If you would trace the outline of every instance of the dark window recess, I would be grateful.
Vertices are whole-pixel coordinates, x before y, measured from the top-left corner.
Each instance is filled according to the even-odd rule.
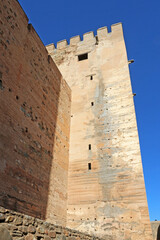
[[[91,150],[91,144],[89,144],[89,150]]]
[[[94,106],[94,102],[91,102],[91,106]]]
[[[88,163],[88,170],[91,170],[91,163]]]
[[[0,89],[3,90],[2,80],[0,80]]]
[[[84,53],[86,54],[82,54],[78,56],[78,61],[82,61],[83,60],[88,59],[88,53]]]
[[[90,80],[93,80],[93,76],[90,76]]]

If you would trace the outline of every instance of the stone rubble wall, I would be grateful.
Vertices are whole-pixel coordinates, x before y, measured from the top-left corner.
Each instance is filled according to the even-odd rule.
[[[54,225],[52,224],[33,217],[19,213],[0,207],[0,230],[1,232],[1,227],[8,229],[13,240],[15,239],[18,240],[43,240],[41,239],[48,240],[56,239],[59,240],[81,240],[79,239],[88,240],[100,240],[100,238],[99,238],[85,234],[66,228],[59,226]],[[0,234],[0,238],[1,240],[1,236]],[[7,240],[9,239],[4,239]]]

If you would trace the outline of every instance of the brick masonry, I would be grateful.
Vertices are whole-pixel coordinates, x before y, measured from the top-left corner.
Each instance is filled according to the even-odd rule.
[[[0,5],[0,104],[0,188],[0,205],[35,217],[52,221],[57,224],[66,225],[67,186],[68,168],[69,136],[71,91],[55,64],[48,54],[46,49],[31,24],[28,24],[28,19],[17,0],[1,0]]]
[[[61,240],[100,240],[100,238],[95,237],[95,236],[81,233],[77,231],[66,228],[65,228],[61,226],[54,225],[48,222],[26,215],[16,212],[0,207],[0,234],[1,234],[1,229],[2,227],[8,230],[13,240],[50,240],[54,239]],[[1,235],[0,235],[0,239],[1,239]],[[5,239],[3,240],[7,240],[9,239]]]

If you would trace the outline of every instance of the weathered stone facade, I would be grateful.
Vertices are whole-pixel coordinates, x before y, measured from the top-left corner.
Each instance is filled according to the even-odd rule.
[[[66,225],[67,191],[68,165],[69,143],[70,107],[70,98],[71,91],[55,64],[48,54],[46,49],[31,24],[28,25],[28,19],[19,4],[16,0],[0,0],[0,32],[1,36],[0,45],[0,127],[0,205],[23,213],[43,219],[49,220],[57,224]]]
[[[106,27],[97,30],[97,37],[92,31],[83,35],[83,42],[78,35],[70,39],[70,44],[68,45],[66,39],[57,43],[57,48],[51,43],[47,48],[49,53],[59,68],[63,76],[71,88],[72,92],[71,112],[70,153],[69,162],[68,209],[67,226],[74,229],[85,232],[92,233],[107,239],[120,240],[128,239],[133,240],[143,239],[148,240],[152,238],[148,210],[144,181],[137,128],[128,64],[128,62],[121,23],[111,26],[111,31],[109,34]]]
[[[0,0],[0,6],[0,102],[0,206],[17,211],[17,213],[1,208],[0,217],[1,225],[8,229],[14,239],[24,240],[41,239],[66,239],[70,240],[81,239],[93,239],[97,236],[110,240],[137,240],[141,239],[152,240],[151,233],[141,159],[132,92],[129,73],[127,57],[121,24],[113,25],[109,34],[106,27],[97,30],[97,37],[91,32],[85,34],[82,42],[79,36],[71,38],[69,46],[65,40],[57,43],[57,49],[51,44],[45,48],[21,7],[17,0]],[[58,227],[44,221],[42,219],[61,226],[66,226],[75,230]],[[81,234],[76,230],[86,233],[92,235]],[[2,233],[7,235],[8,231]]]
[[[0,240],[10,240],[12,238],[3,239],[1,239],[2,235],[1,234],[1,228],[6,229],[8,230],[4,232],[10,232],[10,236],[12,237],[13,240],[45,240],[51,240],[55,239],[60,240],[94,240],[100,240],[99,238],[78,232],[78,231],[73,230],[63,227],[52,224],[33,217],[16,212],[0,207]],[[6,236],[8,235],[7,233]]]

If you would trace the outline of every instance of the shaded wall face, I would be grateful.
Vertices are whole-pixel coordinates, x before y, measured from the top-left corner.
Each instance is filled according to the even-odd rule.
[[[31,25],[28,26],[28,20],[22,9],[16,0],[2,0],[0,3],[0,25],[1,31],[0,54],[0,156],[0,205],[7,208],[33,216],[51,221],[57,224],[65,225],[66,218],[67,182],[68,168],[69,131],[70,115],[70,90],[53,61],[48,55],[46,49]]]
[[[151,224],[152,232],[153,236],[153,240],[160,240],[160,221],[152,221]]]
[[[64,41],[57,44],[57,49],[53,50],[54,46],[50,44],[47,48],[72,90],[71,123],[70,148],[68,196],[68,215],[67,226],[85,232],[96,234],[107,239],[122,240],[152,239],[143,175],[134,106],[127,59],[121,24],[112,26],[112,32],[108,34],[105,28],[98,30],[98,37],[94,37],[92,32],[85,34],[82,42],[78,37],[72,38],[69,45]]]

